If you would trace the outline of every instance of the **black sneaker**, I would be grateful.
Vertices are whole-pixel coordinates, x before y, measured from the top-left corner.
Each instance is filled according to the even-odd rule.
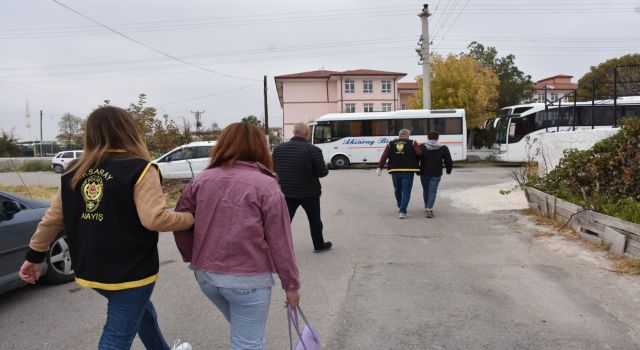
[[[323,248],[319,249],[315,249],[314,252],[317,253],[322,253],[328,251],[332,248],[332,242],[328,241],[324,243]]]

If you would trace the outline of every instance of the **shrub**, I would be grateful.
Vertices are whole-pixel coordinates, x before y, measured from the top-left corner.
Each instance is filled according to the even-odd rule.
[[[621,130],[616,134],[595,144],[591,149],[581,151],[574,149],[565,150],[564,155],[556,168],[533,185],[542,190],[590,209],[635,222],[640,222],[640,118],[628,118],[623,120]]]

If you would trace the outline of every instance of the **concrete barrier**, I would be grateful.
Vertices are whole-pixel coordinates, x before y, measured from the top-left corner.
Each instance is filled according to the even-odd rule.
[[[611,244],[611,250],[617,253],[627,253],[636,257],[640,257],[640,225],[600,213],[585,209],[579,206],[533,188],[527,186],[525,193],[530,208],[537,210],[548,217],[560,220],[564,222],[569,221],[569,225],[575,229],[578,235],[587,240],[595,243],[599,243],[603,242]]]

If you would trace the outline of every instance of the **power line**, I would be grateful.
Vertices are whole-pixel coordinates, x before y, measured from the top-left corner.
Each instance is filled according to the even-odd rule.
[[[413,40],[414,36],[403,36],[385,37],[373,39],[365,39],[314,44],[297,45],[262,49],[228,51],[190,55],[182,55],[186,59],[199,59],[213,57],[244,56],[250,54],[257,54],[264,53],[266,54],[290,51],[298,51],[303,49],[307,52],[311,50],[327,48],[333,48],[346,46],[350,47],[359,46],[371,46],[371,43],[395,42]],[[152,62],[161,62],[166,60],[166,58],[145,58],[143,59],[107,61],[84,63],[76,63],[48,66],[12,67],[0,68],[3,71],[47,70],[102,66],[109,66],[125,64],[145,63]]]
[[[443,42],[445,38],[451,29],[455,24],[456,23],[460,16],[464,11],[469,2],[469,0],[466,0],[462,9],[455,18],[443,36],[441,37],[440,42]],[[434,50],[438,48],[436,47],[439,46],[439,42],[434,48]]]
[[[259,80],[241,77],[215,71],[208,68],[197,65],[184,60],[179,58],[160,50],[143,43],[114,29],[98,21],[93,19],[74,9],[62,3],[57,0],[50,0],[55,3],[75,13],[88,20],[93,22],[106,29],[139,45],[158,53],[169,58],[185,64],[214,74],[236,79],[242,80],[255,81],[261,81]]]

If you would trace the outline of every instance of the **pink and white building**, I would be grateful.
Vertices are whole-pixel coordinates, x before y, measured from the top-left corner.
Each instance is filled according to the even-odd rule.
[[[275,80],[278,96],[283,112],[283,129],[285,141],[291,138],[293,125],[298,122],[310,122],[327,113],[347,112],[369,112],[392,111],[407,108],[409,96],[415,93],[418,87],[416,83],[401,83],[397,81],[406,76],[406,73],[361,69],[341,72],[322,70],[276,76]]]

